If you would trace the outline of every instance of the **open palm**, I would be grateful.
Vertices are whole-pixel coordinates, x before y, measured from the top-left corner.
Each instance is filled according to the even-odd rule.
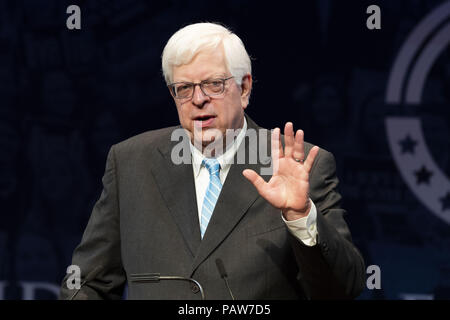
[[[243,175],[253,184],[261,196],[273,206],[281,210],[286,217],[290,216],[297,218],[308,214],[310,206],[308,193],[309,187],[309,174],[319,149],[316,145],[310,151],[307,159],[304,159],[304,134],[302,130],[298,130],[294,137],[293,124],[289,122],[286,123],[284,132],[285,138],[285,145],[284,152],[281,142],[281,136],[279,127],[273,130],[271,139],[272,153],[272,159],[274,171],[271,179],[267,182],[253,170],[247,169],[243,171]]]

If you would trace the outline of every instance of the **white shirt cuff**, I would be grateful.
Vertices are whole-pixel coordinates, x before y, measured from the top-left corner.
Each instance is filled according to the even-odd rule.
[[[316,224],[317,216],[317,211],[315,205],[311,199],[311,206],[309,214],[305,217],[297,219],[298,220],[288,221],[284,219],[283,214],[281,214],[282,219],[283,219],[292,235],[301,241],[308,246],[314,246],[317,241],[317,228]]]

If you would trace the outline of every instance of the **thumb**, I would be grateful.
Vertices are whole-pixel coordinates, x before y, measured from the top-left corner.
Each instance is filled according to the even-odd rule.
[[[261,196],[264,194],[266,187],[267,184],[265,180],[253,170],[249,169],[245,169],[243,172],[244,177],[248,180],[254,185],[258,192]]]

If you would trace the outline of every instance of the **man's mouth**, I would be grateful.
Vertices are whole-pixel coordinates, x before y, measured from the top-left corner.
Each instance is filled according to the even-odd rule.
[[[203,128],[208,127],[212,125],[216,116],[210,115],[202,115],[194,118],[194,126],[199,128]]]

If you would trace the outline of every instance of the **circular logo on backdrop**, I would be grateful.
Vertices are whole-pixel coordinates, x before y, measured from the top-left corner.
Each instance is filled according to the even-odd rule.
[[[434,160],[425,141],[422,124],[420,117],[399,117],[387,117],[385,121],[389,145],[397,167],[408,186],[418,199],[433,213],[450,225],[450,180],[442,171]],[[422,103],[422,96],[428,75],[433,65],[439,56],[450,45],[450,0],[439,6],[424,18],[408,36],[401,48],[396,58],[390,73],[386,94],[386,104],[417,105]]]

